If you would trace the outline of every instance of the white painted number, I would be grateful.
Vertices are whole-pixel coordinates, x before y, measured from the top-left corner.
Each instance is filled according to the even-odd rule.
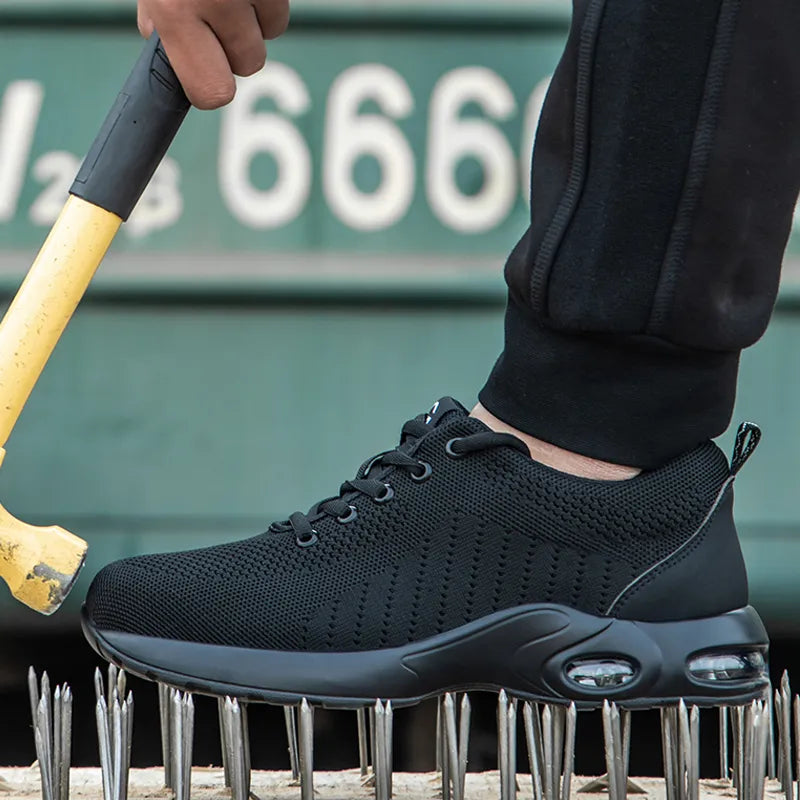
[[[65,151],[53,151],[41,156],[34,164],[32,172],[35,180],[46,185],[30,207],[29,216],[32,222],[37,225],[46,226],[52,225],[57,218],[67,198],[69,190],[80,165],[80,159],[73,154]]]
[[[296,71],[283,64],[270,62],[261,73],[239,83],[236,98],[223,114],[220,140],[219,177],[221,193],[232,214],[243,224],[258,229],[278,228],[291,222],[301,213],[309,197],[311,186],[311,155],[305,140],[290,120],[278,113],[254,110],[257,103],[265,98],[273,99],[280,113],[296,118],[310,108],[310,98],[306,87]],[[253,161],[261,153],[270,155],[274,160],[278,176],[270,189],[259,189],[252,184],[250,174]]]
[[[40,113],[44,92],[42,85],[38,82],[22,80],[10,84],[4,92],[0,106],[0,222],[7,222],[13,219],[15,215],[28,164],[34,134]]]
[[[180,168],[173,158],[165,158],[159,166],[150,182],[130,216],[124,229],[130,237],[140,239],[155,231],[167,229],[173,225],[180,219],[183,209],[183,200],[180,190]]]
[[[397,72],[381,64],[364,64],[349,68],[336,78],[329,93],[326,116],[325,144],[323,160],[323,190],[330,209],[344,223],[355,230],[374,231],[389,228],[404,217],[412,202],[415,183],[415,164],[411,147],[393,120],[403,119],[413,111],[413,98],[406,82]],[[378,187],[371,191],[363,191],[355,184],[354,173],[357,161],[365,157],[373,157],[379,164],[381,175]],[[376,102],[383,113],[358,113],[361,105],[368,101]]]
[[[506,82],[494,72],[482,67],[465,67],[446,73],[436,85],[431,99],[426,180],[428,200],[435,215],[447,226],[461,233],[478,233],[491,230],[506,218],[514,204],[516,189],[516,161],[506,136],[488,119],[461,116],[464,106],[469,103],[477,104],[489,118],[498,122],[506,121],[516,111],[516,102]],[[483,175],[482,184],[478,191],[470,194],[460,191],[456,179],[456,170],[460,162],[469,157],[480,162]]]
[[[525,103],[518,155],[503,128],[518,112],[517,102],[507,82],[498,73],[478,65],[448,70],[433,86],[425,119],[421,112],[410,122],[416,103],[406,80],[395,70],[378,62],[353,65],[333,78],[325,102],[319,170],[323,199],[331,215],[353,231],[376,232],[394,227],[406,217],[415,199],[418,168],[424,177],[424,195],[432,216],[448,229],[464,236],[494,231],[514,213],[519,194],[529,203],[532,149],[551,76],[538,82]],[[254,231],[283,228],[298,219],[310,205],[314,176],[312,153],[301,119],[313,106],[309,89],[294,68],[271,61],[258,75],[240,81],[236,98],[221,116],[218,174],[221,199],[236,222]],[[9,84],[0,97],[0,223],[13,221],[23,211],[19,207],[27,175],[43,186],[27,211],[29,221],[38,226],[52,225],[60,211],[80,162],[78,156],[62,151],[31,155],[45,91],[39,81],[19,80]],[[181,171],[176,161],[165,158],[124,229],[130,238],[141,239],[174,226],[184,214]],[[414,153],[405,128],[416,129],[427,123],[425,154]],[[260,179],[264,162],[271,164],[274,180]],[[795,216],[795,229],[800,229],[800,206]]]

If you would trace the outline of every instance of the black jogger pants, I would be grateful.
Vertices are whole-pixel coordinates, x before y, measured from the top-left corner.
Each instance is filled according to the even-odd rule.
[[[575,0],[571,31],[542,112],[533,156],[531,226],[508,259],[505,276],[509,287],[505,347],[479,398],[492,413],[526,433],[589,456],[647,469],[725,430],[732,414],[740,351],[764,334],[775,300],[783,255],[800,186],[800,0]]]

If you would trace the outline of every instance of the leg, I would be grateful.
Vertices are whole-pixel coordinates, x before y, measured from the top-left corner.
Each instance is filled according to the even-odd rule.
[[[759,339],[767,324],[777,291],[780,266],[800,185],[800,63],[797,57],[800,5],[790,0],[672,0],[666,3],[578,0],[570,39],[543,110],[534,156],[531,227],[510,257],[505,271],[510,289],[504,351],[480,396],[484,408],[514,428],[563,448],[606,461],[651,468],[726,430],[734,403],[739,351]]]

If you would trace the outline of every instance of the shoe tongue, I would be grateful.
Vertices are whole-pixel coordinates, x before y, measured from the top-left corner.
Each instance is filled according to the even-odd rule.
[[[443,397],[436,402],[428,412],[424,415],[424,419],[426,426],[432,429],[439,426],[439,425],[457,418],[468,416],[468,410],[452,397]]]
[[[452,397],[444,397],[435,402],[428,412],[418,415],[413,421],[416,427],[421,422],[425,429],[405,432],[397,449],[407,453],[413,451],[422,438],[439,426],[447,422],[457,419],[468,417],[468,410]]]

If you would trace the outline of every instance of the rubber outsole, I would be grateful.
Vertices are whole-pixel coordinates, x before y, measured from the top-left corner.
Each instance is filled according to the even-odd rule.
[[[253,649],[156,638],[95,628],[84,607],[82,618],[83,631],[93,648],[102,656],[131,673],[187,691],[278,704],[299,703],[303,697],[312,703],[335,708],[357,708],[374,703],[375,699],[391,700],[394,706],[412,705],[446,691],[505,690],[518,698],[548,703],[575,703],[580,708],[597,708],[606,698],[625,708],[648,708],[684,702],[701,706],[740,705],[763,697],[770,684],[765,668],[743,678],[704,680],[689,672],[689,660],[699,655],[760,654],[766,666],[768,638],[760,618],[750,606],[710,618],[654,623],[593,616],[562,605],[532,604],[498,612],[442,634],[400,647],[354,652],[293,652]],[[623,685],[599,688],[580,685],[567,676],[568,666],[584,659],[610,659],[630,664],[632,675]]]

